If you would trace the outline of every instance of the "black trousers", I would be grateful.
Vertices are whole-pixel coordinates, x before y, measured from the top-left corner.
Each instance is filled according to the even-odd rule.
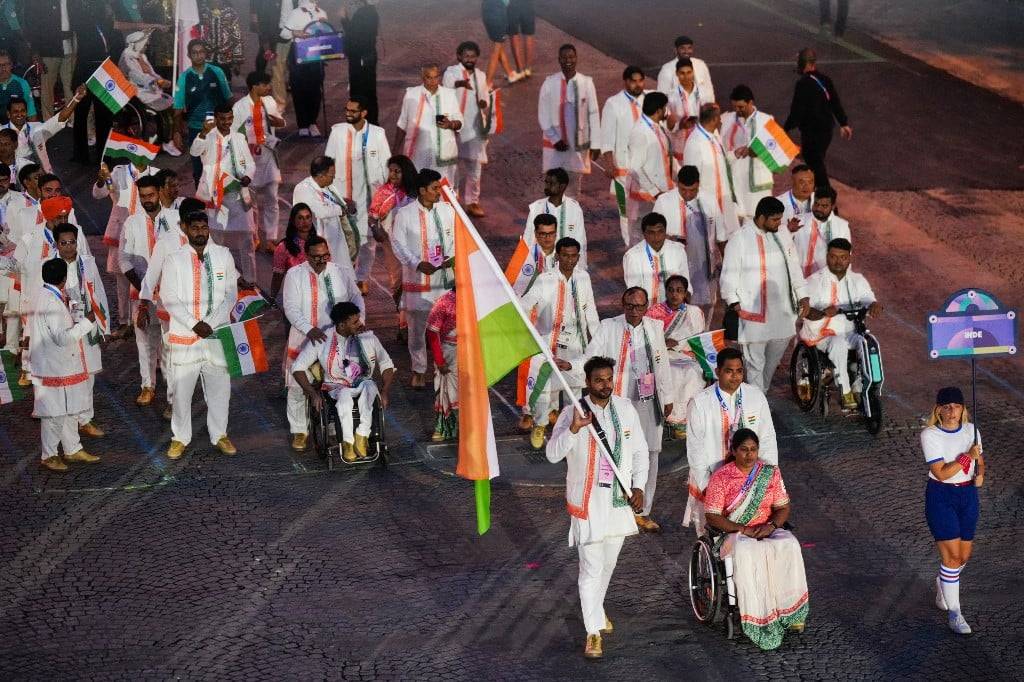
[[[825,155],[832,139],[832,131],[801,130],[801,154],[806,164],[815,174],[815,187],[826,187],[830,185],[825,163]]]
[[[360,96],[366,100],[368,112],[367,119],[371,124],[378,125],[379,111],[376,84],[376,74],[377,62],[376,58],[360,58],[356,57],[348,59],[350,96]]]
[[[73,158],[83,163],[92,163],[88,141],[87,123],[90,107],[94,107],[94,114],[96,134],[96,142],[95,146],[97,163],[101,160],[102,153],[113,123],[113,113],[87,89],[85,96],[79,103],[74,112],[73,121]]]
[[[317,118],[320,114],[322,99],[322,87],[324,76],[323,64],[318,62],[297,64],[291,56],[289,66],[289,72],[291,91],[296,117],[297,127],[301,129],[316,123]]]
[[[835,36],[841,37],[845,32],[849,10],[849,0],[836,0],[836,18],[833,31]],[[828,25],[832,23],[831,18],[831,0],[819,0],[819,11],[820,23],[823,25]]]

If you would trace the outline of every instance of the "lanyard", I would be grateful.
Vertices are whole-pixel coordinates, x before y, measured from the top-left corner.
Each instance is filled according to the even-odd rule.
[[[822,81],[812,74],[809,73],[808,75],[818,86],[824,94],[826,101],[830,102],[831,99],[830,94],[827,88]]]
[[[742,387],[739,387],[735,395],[736,421],[732,420],[731,412],[723,398],[717,383],[715,385],[715,393],[720,405],[722,417],[723,450],[722,452],[723,460],[729,450],[729,444],[732,436],[742,423],[743,419],[742,392]]]
[[[772,240],[779,250],[780,254],[782,255],[783,265],[786,275],[788,295],[793,313],[797,312],[798,308],[793,288],[789,265],[785,250],[782,246],[778,236],[776,232],[769,232]],[[768,301],[764,301],[763,304],[766,310]]]
[[[55,286],[51,284],[44,284],[43,288],[49,291],[53,295],[60,301],[62,305],[66,305],[66,299],[64,293],[59,289]]]
[[[664,252],[659,252],[656,256],[651,249],[649,243],[644,242],[644,246],[647,257],[652,270],[652,297],[655,303],[659,302],[660,294],[665,275]]]
[[[566,224],[566,199],[563,197],[561,205],[559,206],[558,219],[558,238],[560,239],[565,236]],[[545,212],[549,214],[553,214],[551,205],[545,199]]]

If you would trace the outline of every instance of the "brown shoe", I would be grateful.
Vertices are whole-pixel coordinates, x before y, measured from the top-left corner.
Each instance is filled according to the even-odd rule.
[[[477,203],[467,205],[466,209],[466,213],[470,216],[476,218],[480,218],[485,217],[485,213],[481,206]]]
[[[165,455],[170,459],[175,460],[180,459],[183,455],[185,453],[186,445],[176,440],[172,440]]]
[[[412,377],[411,384],[412,388],[417,389],[421,389],[425,387],[426,383],[425,374],[417,372],[413,372]]]
[[[96,422],[86,422],[88,423],[78,425],[78,432],[84,436],[88,436],[91,438],[102,438],[108,433],[96,425]]]
[[[155,389],[152,387],[143,387],[135,402],[139,406],[149,406],[155,397]]]
[[[222,454],[229,456],[237,455],[237,450],[233,444],[226,435],[218,440],[215,446]]]
[[[101,458],[90,454],[83,449],[64,457],[67,462],[75,462],[91,464],[99,462]]]
[[[585,646],[584,656],[588,659],[598,659],[603,657],[602,640],[600,634],[594,634],[592,635],[588,635]]]
[[[31,380],[27,371],[22,370],[19,375],[18,382],[18,386],[23,388],[31,386]]]
[[[637,525],[642,532],[649,532],[653,533],[660,532],[661,528],[659,524],[654,521],[649,517],[645,516],[636,515],[635,518]]]
[[[307,434],[303,433],[297,433],[292,435],[291,450],[298,452],[303,452],[307,450]]]
[[[69,468],[59,456],[53,456],[42,460],[41,460],[40,464],[42,467],[54,472],[66,472]]]
[[[521,418],[518,425],[519,430],[525,432],[529,432],[533,429],[534,423],[534,417],[530,414],[524,414]]]

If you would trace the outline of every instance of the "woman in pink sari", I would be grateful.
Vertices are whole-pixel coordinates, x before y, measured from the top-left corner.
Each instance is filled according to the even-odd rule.
[[[782,529],[790,514],[790,503],[779,469],[758,459],[759,439],[752,430],[743,428],[734,433],[728,460],[711,477],[705,495],[705,511],[708,525],[727,534],[720,547],[720,555],[732,568],[732,579],[744,633],[762,650],[779,648],[786,630],[803,632],[809,609],[807,584],[799,542],[789,531]]]

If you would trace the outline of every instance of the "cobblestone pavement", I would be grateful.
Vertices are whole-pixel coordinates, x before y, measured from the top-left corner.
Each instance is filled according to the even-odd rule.
[[[794,503],[793,521],[803,549],[811,595],[809,628],[770,653],[695,623],[684,588],[693,531],[681,528],[685,480],[675,443],[676,466],[662,476],[655,510],[665,532],[627,540],[607,598],[615,633],[605,638],[606,659],[595,664],[583,660],[574,550],[567,547],[561,468],[541,463],[516,443],[508,380],[497,387],[492,402],[507,475],[494,483],[493,530],[477,538],[470,484],[447,475],[449,451],[423,442],[430,426],[430,395],[398,388],[388,420],[391,466],[330,471],[314,456],[289,451],[279,369],[233,383],[230,432],[241,453],[233,459],[214,454],[199,426],[191,453],[176,463],[162,457],[170,432],[158,405],[145,411],[135,407],[137,366],[132,342],[110,345],[97,386],[97,415],[109,436],[88,445],[104,462],[60,476],[38,470],[38,428],[24,402],[0,410],[0,676],[6,679],[709,679],[1012,679],[1023,670],[1020,555],[1024,476],[1012,465],[1024,419],[1024,380],[1018,362],[986,363],[979,383],[988,467],[974,557],[963,575],[962,604],[976,635],[953,638],[931,600],[937,561],[923,517],[924,470],[917,440],[919,424],[936,385],[968,378],[962,364],[930,365],[924,358],[920,319],[969,272],[1013,304],[1016,275],[981,270],[996,246],[966,253],[912,224],[895,231],[865,218],[854,227],[871,236],[862,267],[891,306],[876,329],[887,352],[886,427],[871,438],[857,419],[798,414],[780,372],[770,397],[780,437],[782,469]],[[527,202],[537,194],[539,161],[533,119],[538,77],[507,96],[508,135],[498,139],[486,175],[489,217],[479,224],[501,261],[509,255]],[[468,36],[484,42],[476,3],[467,1],[381,7],[389,41],[381,72],[384,119],[393,122],[399,92],[425,59],[449,60],[453,45]],[[613,315],[621,278],[617,224],[600,179],[590,178],[585,201],[600,311]],[[407,378],[407,359],[395,342],[393,311],[381,290],[373,289],[368,317]],[[595,75],[601,95],[612,92],[622,65],[577,38],[583,72]],[[295,183],[317,145],[290,145],[283,156],[287,183]],[[540,21],[540,73],[555,68],[546,48],[573,38]],[[273,313],[263,320],[264,333],[275,354],[281,349],[283,326]],[[103,208],[82,200],[83,221],[102,226]],[[920,239],[920,251],[904,259],[898,239]],[[84,190],[90,177],[68,171],[68,185]],[[340,79],[340,65],[330,65],[331,93]],[[332,97],[328,113],[337,118],[341,103]],[[429,37],[409,27],[437,26]]]

